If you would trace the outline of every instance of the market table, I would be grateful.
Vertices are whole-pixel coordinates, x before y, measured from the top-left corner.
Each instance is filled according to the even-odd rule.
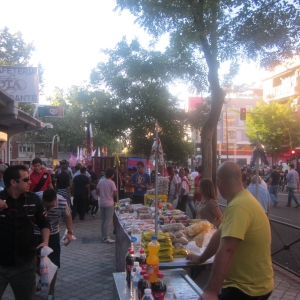
[[[165,276],[164,281],[167,286],[174,285],[174,289],[177,299],[184,300],[198,300],[200,296],[203,292],[194,282],[187,274],[185,270],[181,269],[173,269],[169,270],[164,270],[163,272]],[[129,289],[125,279],[125,272],[118,273],[113,273],[114,284],[113,295],[113,299],[128,300],[132,299],[130,293],[130,289]]]
[[[127,253],[128,248],[131,246],[131,242],[130,237],[127,233],[122,227],[116,214],[114,214],[114,228],[116,232],[115,252],[116,270],[117,272],[121,272],[125,271],[125,257]],[[186,258],[174,258],[173,262],[162,262],[159,264],[159,268],[162,269],[187,268],[191,268],[191,276],[194,280],[198,275],[199,273],[209,265],[210,266],[213,262],[213,258],[209,259],[205,263],[201,264],[186,264]]]

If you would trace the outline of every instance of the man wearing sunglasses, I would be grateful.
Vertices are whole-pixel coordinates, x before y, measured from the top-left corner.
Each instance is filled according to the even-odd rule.
[[[42,237],[42,242],[37,248],[48,246],[50,230],[50,225],[48,220],[45,216],[43,206],[39,198],[36,194],[29,192],[30,180],[26,167],[22,165],[15,165],[7,168],[4,172],[3,178],[5,186],[4,191],[0,192],[0,239],[2,242],[0,244],[0,300],[8,284],[10,284],[16,300],[30,300],[35,298],[35,281],[36,259],[36,248],[34,234],[34,223],[40,228]]]

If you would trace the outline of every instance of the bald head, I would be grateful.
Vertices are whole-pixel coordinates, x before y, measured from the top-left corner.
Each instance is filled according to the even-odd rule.
[[[228,161],[226,161],[219,166],[217,170],[217,181],[218,189],[222,197],[228,201],[232,200],[236,194],[243,190],[244,190],[244,188],[242,180],[242,176],[240,168],[236,163]]]
[[[218,177],[230,185],[240,183],[238,182],[242,183],[242,176],[240,168],[236,163],[228,161],[226,161],[219,166],[217,170],[217,177]]]

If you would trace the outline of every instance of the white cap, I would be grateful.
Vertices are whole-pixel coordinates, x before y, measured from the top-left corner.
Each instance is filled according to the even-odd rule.
[[[172,286],[167,286],[167,292],[174,292],[174,287]]]
[[[139,267],[139,262],[134,262],[134,266]]]
[[[148,288],[144,290],[144,293],[148,295],[152,294],[151,293],[151,289]]]

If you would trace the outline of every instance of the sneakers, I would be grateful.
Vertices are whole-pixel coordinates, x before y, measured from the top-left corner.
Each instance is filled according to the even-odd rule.
[[[115,243],[115,240],[109,239],[110,238],[106,239],[102,239],[102,242],[105,243]]]
[[[294,207],[296,208],[300,207],[300,204],[299,204]]]
[[[54,300],[55,298],[54,299],[54,294],[48,294],[47,300]]]
[[[37,293],[35,294],[39,294],[42,290],[42,287],[40,279],[38,283],[39,284],[37,284],[35,292]]]

